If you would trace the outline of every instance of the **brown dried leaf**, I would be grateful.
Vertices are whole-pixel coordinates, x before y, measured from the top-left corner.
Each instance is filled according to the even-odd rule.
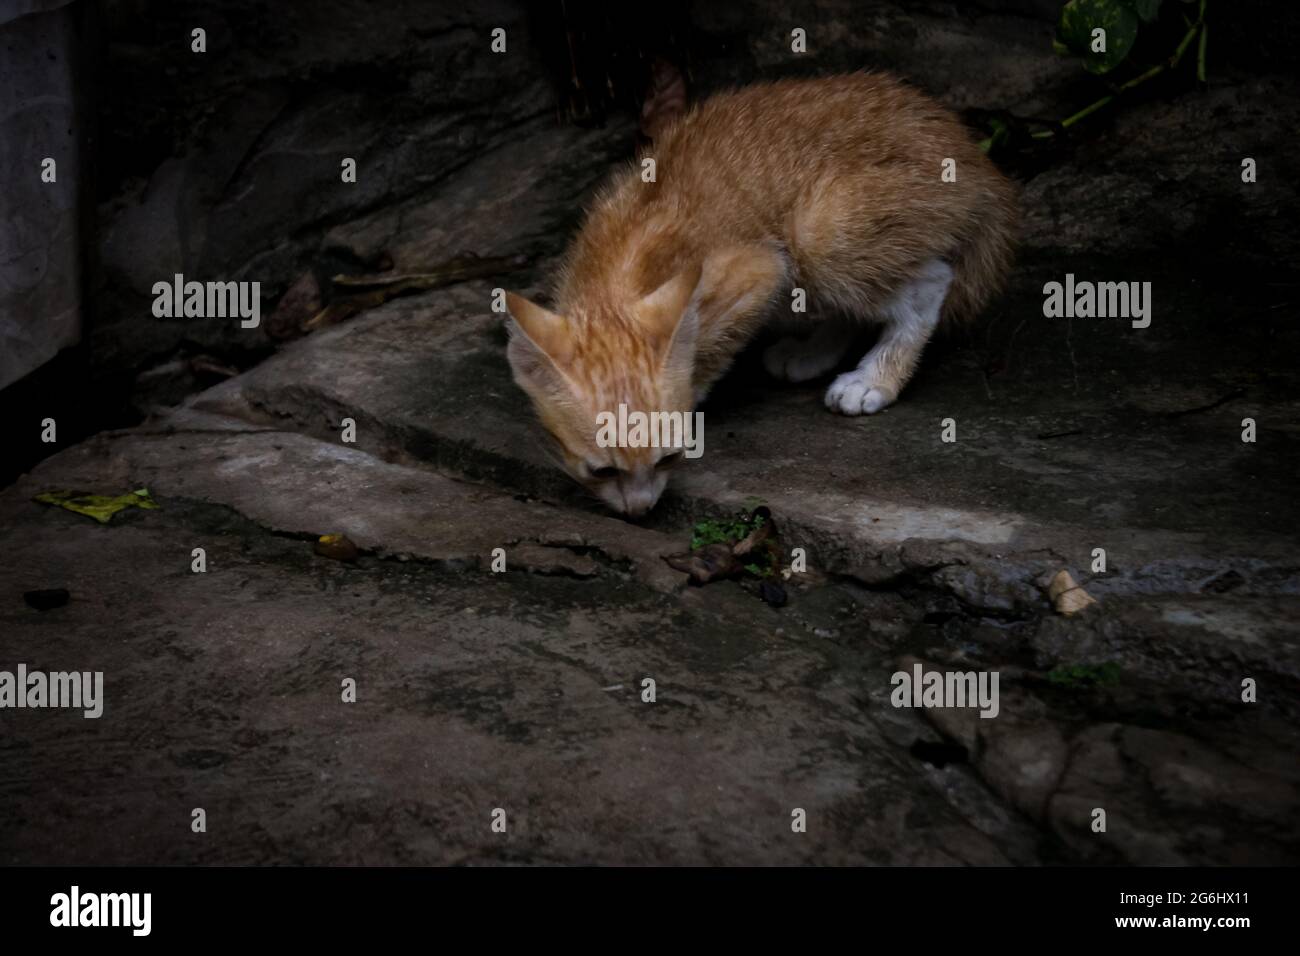
[[[1067,571],[1062,568],[1052,579],[1048,587],[1048,596],[1056,612],[1065,616],[1071,616],[1080,612],[1091,605],[1097,603],[1082,587],[1078,585]]]
[[[700,548],[694,551],[665,556],[664,560],[674,569],[689,574],[693,583],[704,584],[717,579],[735,575],[743,571],[743,567],[735,558],[729,545],[722,543],[715,543]]]
[[[266,328],[269,337],[279,340],[290,339],[302,334],[307,322],[321,310],[321,292],[314,273],[309,270],[299,276],[281,298],[274,311],[267,319]]]

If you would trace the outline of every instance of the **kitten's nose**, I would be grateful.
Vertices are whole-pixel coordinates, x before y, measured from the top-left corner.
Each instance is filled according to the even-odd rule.
[[[629,517],[638,518],[643,516],[651,510],[656,502],[657,498],[652,491],[640,489],[635,489],[624,492],[625,512]]]

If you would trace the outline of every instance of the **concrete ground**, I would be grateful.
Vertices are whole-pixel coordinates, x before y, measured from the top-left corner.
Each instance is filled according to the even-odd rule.
[[[524,272],[398,299],[286,345],[265,361],[131,430],[103,433],[51,457],[0,494],[0,669],[103,670],[107,703],[98,721],[60,710],[0,710],[0,861],[10,863],[523,863],[1231,864],[1300,862],[1298,470],[1295,197],[1280,171],[1241,184],[1240,155],[1279,162],[1300,106],[1271,79],[1223,78],[1206,93],[1136,105],[1023,184],[1024,243],[1009,291],[978,326],[936,343],[900,403],[874,418],[837,418],[820,405],[825,383],[775,385],[749,351],[705,406],[706,456],[685,466],[651,520],[635,525],[603,513],[546,462],[522,394],[511,383],[490,291],[499,283],[540,294],[581,199],[631,139],[629,125],[579,131],[535,116],[432,188],[347,218],[320,241],[358,261],[434,262],[460,250],[527,257]],[[772,608],[743,580],[692,587],[661,558],[686,549],[694,522],[763,503],[773,511],[784,549],[805,548],[809,570],[790,576],[788,604]],[[1000,715],[891,707],[891,674],[919,660],[942,670],[997,670]],[[1084,280],[1153,282],[1153,323],[1043,317],[1043,284],[1069,272]],[[127,509],[106,525],[32,500],[53,488],[117,494],[148,487],[159,510]],[[1098,603],[1070,618],[1053,610],[1045,585],[1065,568]],[[345,533],[363,552],[353,563],[314,554],[316,537]],[[67,605],[36,611],[25,592],[66,588]],[[1242,443],[1242,419],[1255,419],[1256,442]],[[341,441],[343,418],[356,421],[356,442]],[[192,571],[193,548],[205,549],[207,572]],[[206,811],[206,832],[192,832],[194,808]],[[958,441],[940,441],[948,417]]]

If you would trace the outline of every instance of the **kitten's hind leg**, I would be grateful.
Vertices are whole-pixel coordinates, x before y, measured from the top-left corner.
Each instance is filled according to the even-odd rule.
[[[914,372],[922,350],[938,325],[944,300],[953,278],[952,268],[940,260],[933,260],[925,265],[919,273],[903,285],[885,308],[885,326],[876,345],[867,354],[856,369],[838,376],[826,391],[825,404],[832,410],[848,415],[873,414],[892,404]]]
[[[814,324],[812,334],[806,340],[788,335],[766,349],[763,356],[765,368],[775,378],[791,382],[803,382],[820,376],[832,370],[846,355],[858,327],[842,321],[825,319]]]

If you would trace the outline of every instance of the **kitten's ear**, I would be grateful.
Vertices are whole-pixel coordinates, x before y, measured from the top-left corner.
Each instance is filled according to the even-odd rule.
[[[564,318],[516,294],[506,292],[507,309],[518,327],[536,347],[555,362],[564,362],[570,355],[572,350],[569,326]]]
[[[682,376],[688,384],[692,376],[699,325],[698,302],[702,265],[698,263],[683,270],[640,301],[636,308],[638,319],[661,350],[663,367],[670,375]]]
[[[674,338],[680,324],[694,312],[694,297],[699,286],[703,264],[696,263],[677,274],[640,300],[636,307],[637,319],[652,337],[665,345]]]
[[[557,365],[572,355],[568,325],[562,317],[539,306],[520,296],[508,292],[505,299],[512,320],[508,322],[510,337],[507,355],[515,381],[526,390],[552,393],[564,387],[564,378]]]

